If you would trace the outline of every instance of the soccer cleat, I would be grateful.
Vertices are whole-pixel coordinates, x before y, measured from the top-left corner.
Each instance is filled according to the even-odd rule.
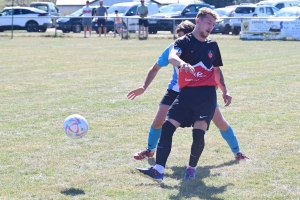
[[[152,151],[148,149],[145,150],[140,152],[139,152],[135,154],[134,153],[134,158],[137,160],[141,160],[147,157],[153,157],[155,153],[155,151]]]
[[[244,154],[240,152],[239,152],[235,155],[235,159],[239,161],[242,161],[240,160],[245,161],[251,161],[251,159]]]
[[[195,179],[196,175],[196,169],[189,167],[188,167],[185,172],[184,180],[190,180]]]
[[[139,172],[137,173],[145,177],[155,181],[160,182],[163,180],[164,175],[162,172],[162,174],[157,171],[157,170],[152,167],[151,167],[147,169],[137,168],[136,167],[136,171]]]

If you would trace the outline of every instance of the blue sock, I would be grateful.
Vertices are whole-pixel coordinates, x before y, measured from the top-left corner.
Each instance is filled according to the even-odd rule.
[[[151,125],[150,128],[148,135],[148,146],[147,148],[151,150],[156,148],[161,135],[162,130],[161,128],[159,129],[154,129]]]
[[[232,152],[235,153],[239,152],[240,150],[239,146],[238,141],[231,126],[229,124],[229,128],[225,131],[220,130],[220,132],[222,136],[226,141],[231,149]]]

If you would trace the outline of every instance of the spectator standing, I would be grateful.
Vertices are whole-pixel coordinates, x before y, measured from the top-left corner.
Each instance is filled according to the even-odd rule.
[[[101,36],[102,32],[102,28],[103,26],[104,34],[106,37],[107,27],[106,29],[106,24],[108,13],[106,7],[103,6],[103,2],[104,1],[100,0],[100,6],[97,8],[96,12],[96,16],[100,16],[97,21],[99,36],[100,38]],[[106,13],[106,17],[105,15]]]
[[[86,34],[87,30],[89,30],[90,36],[91,38],[91,25],[92,17],[91,19],[92,13],[92,8],[90,6],[90,2],[88,1],[86,1],[86,6],[83,7],[83,16],[84,18],[82,19],[82,23],[84,27],[84,38],[86,38]]]
[[[117,32],[120,36],[122,25],[122,20],[118,15],[118,10],[115,10],[115,16],[116,14],[115,23]]]
[[[146,34],[146,39],[148,36],[148,20],[144,18],[146,18],[148,14],[148,7],[143,3],[145,3],[144,0],[141,0],[141,6],[138,7],[137,11],[137,15],[139,15],[140,16],[139,23],[138,35],[140,39],[140,33],[142,25],[144,25]]]

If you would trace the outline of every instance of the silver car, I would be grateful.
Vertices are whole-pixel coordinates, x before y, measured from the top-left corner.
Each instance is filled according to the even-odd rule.
[[[218,8],[213,11],[216,11],[218,14],[220,19],[218,20],[217,21],[215,26],[212,32],[212,33],[216,33],[229,34],[231,31],[232,33],[232,28],[230,24],[230,18],[228,17],[231,17],[235,8],[230,7],[227,7],[223,8]]]

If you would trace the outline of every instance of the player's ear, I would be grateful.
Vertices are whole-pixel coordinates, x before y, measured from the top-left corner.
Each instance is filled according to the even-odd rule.
[[[196,21],[196,24],[199,23],[200,18],[197,17],[195,21]]]

